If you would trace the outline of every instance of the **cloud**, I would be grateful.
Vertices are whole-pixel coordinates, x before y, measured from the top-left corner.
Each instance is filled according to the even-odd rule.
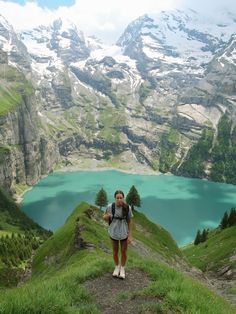
[[[177,0],[167,0],[163,3],[162,1],[152,0],[139,1],[133,0],[101,0],[97,1],[93,0],[77,0],[74,5],[68,7],[62,6],[55,10],[50,10],[39,6],[36,1],[27,2],[23,5],[22,5],[8,1],[0,1],[0,12],[13,26],[18,31],[31,28],[41,24],[46,25],[50,24],[54,19],[62,16],[71,19],[81,30],[90,35],[95,35],[109,41],[116,41],[128,24],[133,20],[141,15],[148,13],[158,12],[165,9],[169,9],[173,7]]]
[[[207,14],[207,13],[211,13],[213,11],[214,13],[220,10],[226,10],[235,14],[236,14],[236,4],[235,0],[207,0],[209,1],[203,0],[197,0],[199,1],[191,0],[183,0],[182,3],[182,5],[189,8],[194,9],[197,11]]]
[[[10,2],[0,1],[0,9],[1,15],[5,17],[13,26],[16,30],[20,30],[30,28],[42,24],[48,24],[53,18],[54,12],[47,9],[40,8],[36,2],[27,2],[26,4],[22,5],[16,3]]]
[[[151,13],[157,13],[163,10],[188,7],[203,12],[213,12],[220,8],[225,8],[231,12],[236,12],[236,5],[233,0],[216,0],[212,1],[200,0],[168,0],[164,1],[158,0],[98,0],[76,0],[74,5],[68,7],[62,6],[55,10],[50,10],[39,6],[36,1],[27,2],[23,5],[18,4],[8,1],[4,1],[0,0],[0,12],[13,26],[18,31],[24,29],[28,29],[37,26],[41,24],[46,25],[50,24],[55,19],[61,16],[70,19],[87,35],[94,35],[108,42],[115,42],[119,37],[129,23],[141,15]]]
[[[58,12],[62,15],[69,17],[84,31],[88,34],[93,34],[109,41],[116,41],[128,24],[133,20],[146,13],[154,12],[158,12],[164,9],[170,9],[176,1],[172,0],[166,0],[165,2],[154,0],[139,1],[133,0],[102,0],[98,1],[90,0],[77,0],[73,7],[67,8],[59,8]]]

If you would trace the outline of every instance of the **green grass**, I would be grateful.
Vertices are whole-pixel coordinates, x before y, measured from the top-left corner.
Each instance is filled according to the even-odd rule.
[[[160,167],[160,163],[159,159],[152,159],[151,164],[151,165],[153,169],[154,170],[158,171]]]
[[[180,140],[180,134],[177,130],[172,128],[167,134],[163,134],[161,141],[161,148],[159,164],[159,168],[161,172],[164,172],[171,171],[172,167],[177,164],[176,153],[177,147]]]
[[[199,268],[204,271],[209,270],[215,271],[222,267],[226,264],[231,264],[234,262],[230,262],[229,259],[235,249],[236,245],[236,226],[235,226],[221,230],[219,229],[215,229],[209,233],[207,241],[195,246],[196,245],[189,245],[183,248],[183,253],[191,264]]]
[[[0,235],[6,233],[19,233],[20,231],[20,227],[13,223],[15,222],[11,219],[10,213],[6,212],[7,211],[1,212],[1,208],[0,210],[0,226],[1,230],[0,231],[1,232]]]
[[[25,184],[16,184],[15,186],[16,194],[19,195],[23,194],[23,193],[29,189],[29,186]]]
[[[125,157],[124,153],[119,153],[121,154],[116,154],[111,156],[110,159],[106,160],[105,160],[101,163],[102,167],[112,167],[125,170],[129,170],[130,168],[128,164],[127,166],[127,160],[123,158]]]
[[[8,145],[4,145],[0,144],[0,164],[4,162],[5,160],[7,155],[9,155],[11,150],[9,146]]]
[[[0,153],[3,153],[11,151],[11,147],[8,145],[6,145],[0,144]]]
[[[120,142],[120,138],[121,132],[117,129],[126,125],[126,117],[124,109],[124,107],[119,107],[118,109],[111,107],[106,106],[102,109],[99,114],[99,120],[103,126],[102,130],[99,132],[98,137],[103,138],[108,141],[114,143],[118,143]]]
[[[142,105],[146,99],[150,94],[152,90],[151,85],[147,82],[143,82],[145,83],[141,83],[138,93],[139,93],[139,100]]]
[[[144,110],[142,105],[139,103],[137,103],[134,109],[136,114],[141,114],[143,111]]]
[[[167,231],[160,226],[153,223],[147,219],[145,215],[135,211],[135,222],[133,226],[133,234],[135,238],[142,242],[154,252],[160,253],[164,257],[170,258],[174,258],[176,255],[181,257],[182,254],[178,247],[176,243],[171,236],[168,231]],[[139,231],[140,227],[137,229],[137,225],[141,226],[142,231]]]
[[[142,261],[140,266],[154,281],[141,293],[144,295],[156,297],[161,301],[159,306],[161,307],[162,313],[193,313],[191,314],[200,313],[215,313],[234,313],[234,312],[227,303],[201,284],[187,277],[173,269],[171,269],[166,266],[148,261],[144,262]]]
[[[79,223],[84,226],[83,230],[81,233],[83,238],[85,237],[87,242],[91,242],[98,246],[99,246],[99,243],[103,241],[107,247],[110,247],[110,241],[108,238],[103,226],[99,224],[95,224],[91,227],[91,220],[87,216],[82,213],[90,207],[87,203],[81,203],[72,213],[67,219],[65,224],[39,248],[33,262],[34,274],[42,274],[49,271],[52,272],[57,268],[57,264],[53,265],[53,267],[49,267],[43,263],[45,256],[54,256],[56,260],[60,260],[60,267],[63,265],[68,264],[68,259],[72,258],[75,251],[74,248],[75,225],[78,218],[79,219]],[[102,213],[96,208],[94,209],[101,218]],[[82,251],[80,256],[83,256],[84,251]]]
[[[33,231],[33,230],[37,233],[44,234],[48,234],[48,232],[41,227],[28,217],[25,213],[21,211],[19,207],[9,195],[7,195],[0,187],[0,230],[3,231],[13,233],[21,233],[26,230],[30,230]]]
[[[130,294],[129,294],[126,292],[122,291],[118,293],[115,298],[116,302],[121,302],[125,300],[128,300],[130,298]]]
[[[9,231],[0,230],[0,238],[6,236],[6,235],[10,236],[13,234],[11,233],[13,232]]]
[[[5,114],[20,104],[20,102],[21,98],[15,93],[14,89],[10,88],[9,89],[1,87],[0,88],[0,115],[4,115]]]
[[[27,81],[23,74],[13,67],[4,64],[0,64],[0,116],[3,115],[12,110],[22,102],[22,97],[31,95],[33,91],[31,84]]]
[[[78,267],[77,271],[75,270],[69,274],[61,274],[60,276],[49,279],[30,282],[22,287],[21,289],[9,290],[0,294],[0,313],[16,314],[47,313],[57,314],[62,313],[98,313],[93,298],[90,293],[81,287],[80,283],[84,278],[84,274],[88,275],[87,267]],[[95,263],[88,263],[91,268],[96,267]],[[90,276],[93,273],[89,272]]]
[[[79,128],[78,127],[78,118],[77,118],[79,113],[77,111],[77,107],[76,109],[72,108],[69,109],[63,112],[63,115],[66,121],[69,122],[70,125],[75,129]],[[60,125],[60,129],[65,130],[66,132],[67,128],[65,125],[64,125],[62,125],[62,128]]]
[[[82,287],[82,283],[88,279],[97,277],[101,275],[105,272],[111,272],[113,268],[111,256],[106,255],[99,250],[87,252],[82,256],[78,253],[71,262],[63,269],[53,276],[48,275],[48,278],[34,278],[22,287],[20,288],[3,291],[0,296],[0,313],[5,314],[28,313],[32,314],[37,313],[94,313],[98,313],[93,295]],[[145,289],[137,294],[144,296],[152,296],[157,298],[157,302],[145,302],[142,307],[151,308],[160,308],[165,313],[190,313],[228,314],[235,313],[233,309],[221,298],[216,295],[200,284],[191,279],[187,278],[173,269],[153,261],[132,257],[128,263],[128,267],[138,267],[147,273],[151,279],[150,285]],[[126,300],[128,296],[121,292],[117,297],[120,302]]]
[[[230,307],[226,301],[216,295],[206,287],[192,279],[183,275],[175,270],[161,264],[146,260],[139,261],[135,260],[133,265],[140,268],[148,274],[152,279],[152,283],[139,294],[158,298],[158,302],[152,302],[150,305],[161,309],[162,313],[167,313],[206,314],[204,313],[211,314],[223,313],[227,314],[234,313],[236,312]]]
[[[82,202],[72,213],[62,227],[36,251],[33,266],[33,276],[27,283],[20,287],[7,290],[1,290],[0,297],[0,314],[4,314],[65,313],[99,313],[93,295],[81,285],[89,278],[94,278],[113,270],[113,263],[110,244],[106,229],[100,221],[102,212],[94,206],[92,212],[95,219],[91,220],[86,213],[90,205]],[[211,314],[230,314],[235,312],[228,303],[197,282],[187,277],[175,270],[156,261],[141,257],[129,248],[127,267],[138,268],[146,272],[151,281],[148,287],[136,293],[137,299],[139,295],[151,297],[153,301],[144,302],[141,307],[144,312],[149,309],[162,311],[162,313]],[[176,245],[167,232],[148,221],[144,215],[135,212],[133,237],[137,239],[150,248],[154,247],[154,242],[160,242],[157,251],[165,257],[167,254],[164,246],[168,246],[168,256],[181,255]],[[76,222],[80,225],[82,238],[87,242],[92,242],[96,247],[92,249],[73,249],[74,233]],[[119,302],[127,301],[130,296],[125,294],[121,291],[116,297]],[[53,260],[49,263],[44,262],[46,256],[51,257],[56,256],[59,260]],[[108,250],[102,250],[106,245]]]

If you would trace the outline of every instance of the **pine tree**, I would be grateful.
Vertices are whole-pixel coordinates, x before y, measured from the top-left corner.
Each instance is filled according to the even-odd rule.
[[[128,195],[127,193],[126,200],[127,204],[131,205],[132,210],[134,210],[134,206],[140,207],[141,203],[140,197],[137,190],[134,185],[130,188]]]
[[[108,203],[107,195],[106,191],[102,188],[97,194],[96,196],[95,203],[98,206],[100,206],[100,210],[104,205],[105,207]]]
[[[199,242],[204,242],[208,239],[207,238],[208,233],[206,229],[204,229],[201,235],[201,241]]]
[[[228,226],[230,227],[236,225],[236,210],[235,208],[231,208],[231,209],[228,219]]]
[[[228,217],[229,219],[228,214],[229,213],[225,212],[223,217],[222,218],[222,219],[220,223],[220,228],[223,229],[227,228],[228,224]]]
[[[194,241],[194,245],[198,245],[201,241],[201,234],[200,230],[198,230]]]

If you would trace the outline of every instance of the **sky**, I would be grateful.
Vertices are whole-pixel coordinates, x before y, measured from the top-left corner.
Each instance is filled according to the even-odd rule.
[[[41,25],[48,25],[55,19],[61,16],[70,19],[87,35],[94,35],[99,38],[108,43],[116,42],[128,24],[135,19],[144,14],[157,13],[163,10],[190,8],[205,14],[213,14],[221,9],[225,9],[236,15],[236,1],[234,0],[153,0],[63,0],[12,0],[6,1],[0,0],[0,14],[4,16],[16,31],[27,29]]]

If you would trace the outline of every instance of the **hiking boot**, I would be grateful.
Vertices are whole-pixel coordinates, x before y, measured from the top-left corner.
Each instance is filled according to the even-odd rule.
[[[113,273],[113,277],[119,277],[120,270],[120,266],[117,265],[114,270]]]
[[[119,278],[124,279],[125,279],[125,268],[121,266],[120,271]]]

